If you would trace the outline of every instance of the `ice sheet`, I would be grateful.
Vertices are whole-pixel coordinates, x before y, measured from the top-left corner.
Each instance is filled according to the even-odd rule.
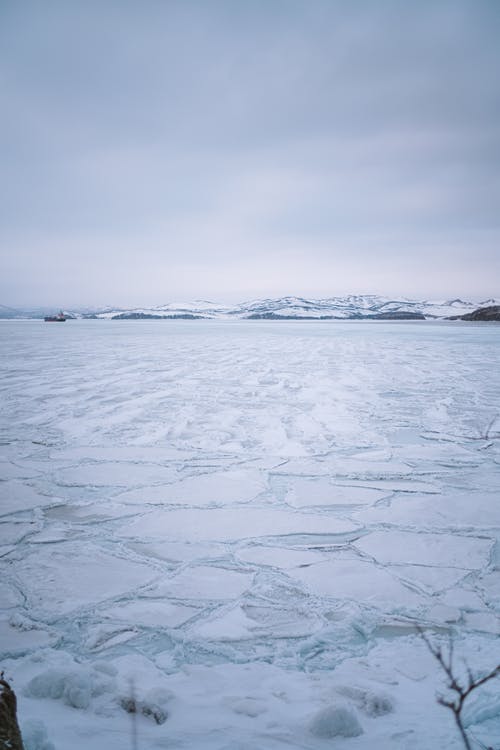
[[[449,489],[438,498],[440,499],[419,496],[413,497],[398,498],[388,507],[382,507],[362,509],[357,516],[360,522],[372,525],[388,525],[412,527],[419,529],[482,529],[497,528],[500,524],[500,504],[497,491],[485,492],[477,489],[464,492],[462,488]],[[494,476],[490,477],[490,481],[493,485],[496,480]]]
[[[101,461],[95,461],[63,469],[56,474],[56,483],[62,486],[82,486],[86,487],[103,486],[111,486],[128,487],[136,485],[143,485],[173,481],[177,475],[176,471],[170,468],[140,463],[111,461],[107,462]]]
[[[160,539],[199,541],[236,541],[240,539],[278,537],[291,537],[290,541],[310,537],[311,545],[319,538],[348,535],[355,536],[358,526],[349,520],[317,514],[294,513],[272,508],[243,508],[213,509],[157,510],[145,514],[127,523],[119,531],[125,537]]]
[[[297,508],[304,508],[317,506],[354,505],[372,505],[387,495],[386,491],[357,486],[333,485],[331,481],[320,479],[313,480],[298,478],[289,481],[285,498],[286,503]]]
[[[0,658],[18,692],[21,722],[42,721],[56,749],[98,747],[120,750],[129,739],[133,716],[127,713],[132,689],[137,698],[138,747],[201,750],[297,749],[318,750],[331,743],[317,732],[338,730],[340,715],[364,731],[356,737],[334,737],[335,746],[371,750],[461,747],[452,722],[434,697],[444,686],[439,670],[415,630],[419,624],[444,648],[452,631],[457,655],[479,672],[498,662],[500,484],[499,393],[500,328],[446,323],[367,323],[240,321],[68,321],[63,328],[19,321],[2,323],[3,351],[9,368],[0,373]],[[500,747],[500,729],[492,717],[496,703],[485,691],[470,710],[470,728],[486,747]]]
[[[63,501],[56,495],[51,496],[43,495],[27,484],[14,480],[9,481],[0,482],[0,517],[19,512],[57,504]]]
[[[266,485],[259,471],[251,469],[243,470],[219,472],[190,477],[172,484],[127,492],[119,496],[119,500],[125,502],[143,502],[169,505],[187,505],[194,506],[221,505],[238,502],[246,503],[265,491]]]
[[[400,582],[383,568],[374,568],[368,562],[355,560],[347,561],[335,561],[322,562],[303,568],[295,569],[288,574],[303,583],[306,589],[319,596],[326,596],[334,599],[351,600],[380,608],[387,612],[416,612],[424,603],[424,598],[420,596]]]
[[[155,576],[155,571],[146,565],[109,554],[91,542],[81,542],[39,546],[16,563],[16,579],[28,601],[29,610],[45,617],[56,616],[89,607],[103,600],[119,597],[151,581]]]
[[[46,647],[55,643],[56,639],[55,635],[44,629],[32,628],[28,629],[13,626],[10,621],[0,619],[0,642],[2,645],[2,658],[4,659],[8,656],[21,656],[28,652],[36,650],[42,647]]]
[[[170,598],[184,599],[188,601],[199,601],[215,599],[221,600],[234,599],[242,595],[251,585],[253,578],[253,574],[209,565],[211,566],[195,566],[187,568],[167,580],[162,581],[154,590],[154,595]]]
[[[174,603],[162,600],[158,601],[146,600],[129,601],[101,611],[102,616],[107,619],[129,623],[139,626],[158,629],[176,627],[184,623],[198,612],[197,608]]]
[[[398,564],[411,563],[423,565],[450,567],[465,569],[480,569],[486,567],[489,561],[493,543],[491,539],[474,538],[462,535],[419,533],[392,531],[375,531],[356,541],[355,546],[364,553],[373,557],[379,562],[386,564]]]

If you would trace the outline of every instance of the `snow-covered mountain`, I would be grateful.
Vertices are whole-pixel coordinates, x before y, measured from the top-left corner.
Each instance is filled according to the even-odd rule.
[[[426,300],[422,301],[403,298],[390,298],[377,295],[350,295],[343,297],[334,297],[322,299],[310,299],[293,296],[252,300],[229,306],[203,300],[185,303],[170,303],[153,307],[126,309],[110,309],[95,312],[97,318],[120,318],[124,319],[148,317],[185,318],[205,318],[280,319],[352,319],[370,317],[412,314],[431,319],[462,315],[471,312],[479,307],[498,303],[493,300],[481,301],[465,301],[458,299],[433,301]]]
[[[389,298],[376,295],[349,295],[344,297],[335,297],[317,300],[294,297],[285,297],[277,299],[268,299],[245,303],[235,308],[235,313],[240,317],[249,318],[262,317],[329,318],[350,319],[395,314],[411,313],[422,315],[427,318],[443,318],[453,315],[460,315],[473,310],[485,303],[481,303],[456,299],[445,301],[420,301],[403,298]]]
[[[65,311],[70,317],[83,318],[112,319],[174,318],[197,319],[235,318],[240,319],[345,319],[407,317],[437,319],[463,315],[482,307],[500,304],[500,300],[493,299],[472,301],[459,299],[441,300],[415,300],[402,297],[391,298],[378,295],[348,295],[348,296],[319,299],[310,299],[293,296],[246,301],[232,306],[205,300],[196,300],[192,302],[172,302],[151,307],[125,308],[108,307],[99,309],[83,308]],[[26,310],[8,308],[0,306],[0,318],[35,318],[42,317],[49,312],[46,308]]]

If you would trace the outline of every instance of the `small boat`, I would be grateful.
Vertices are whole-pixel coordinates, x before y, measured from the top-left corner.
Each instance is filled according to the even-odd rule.
[[[47,322],[65,322],[66,320],[67,319],[62,310],[57,314],[52,316],[48,316],[44,317],[44,321]]]

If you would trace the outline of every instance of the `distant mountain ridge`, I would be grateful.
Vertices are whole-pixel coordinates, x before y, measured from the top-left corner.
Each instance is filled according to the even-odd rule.
[[[321,299],[315,299],[293,296],[253,300],[233,305],[225,305],[205,300],[196,300],[192,302],[173,302],[151,307],[125,308],[76,308],[63,311],[71,318],[116,319],[220,319],[224,318],[243,319],[333,319],[434,319],[457,318],[470,313],[481,307],[500,305],[500,300],[465,301],[461,299],[441,300],[414,300],[406,298],[393,298],[376,295],[348,295]],[[17,309],[0,305],[0,319],[42,318],[52,311],[47,308]]]

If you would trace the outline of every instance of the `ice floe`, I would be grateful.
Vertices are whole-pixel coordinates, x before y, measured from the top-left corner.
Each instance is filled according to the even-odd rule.
[[[354,546],[366,554],[374,557],[378,562],[386,564],[411,564],[460,568],[466,570],[483,568],[489,561],[492,545],[492,539],[477,538],[461,535],[422,533],[405,532],[397,530],[389,531],[375,531],[355,541]]]
[[[135,590],[155,578],[155,571],[146,565],[121,558],[116,557],[89,543],[78,543],[56,544],[53,549],[46,545],[39,547],[16,563],[16,578],[29,603],[30,610],[51,617],[68,613]]]
[[[155,510],[140,516],[128,522],[119,530],[124,537],[180,540],[178,541],[232,541],[242,539],[271,537],[310,538],[311,543],[320,538],[340,536],[356,532],[359,527],[351,521],[342,518],[325,516],[320,514],[295,513],[273,508],[248,507],[250,508],[227,508],[171,510]]]

